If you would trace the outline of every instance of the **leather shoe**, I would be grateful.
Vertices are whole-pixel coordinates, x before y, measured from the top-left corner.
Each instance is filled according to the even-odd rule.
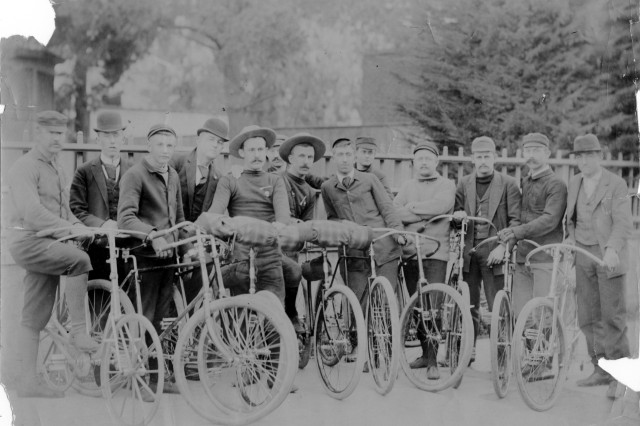
[[[421,356],[417,358],[412,362],[409,365],[411,369],[416,369],[427,368],[428,364],[427,359]]]
[[[427,368],[427,379],[430,380],[439,380],[440,378],[439,370],[438,370],[437,366],[433,365],[429,365]]]
[[[17,393],[18,397],[25,398],[62,398],[66,395],[64,392],[52,389],[45,385],[35,382],[30,382],[18,385],[17,389]]]
[[[163,393],[166,394],[180,394],[180,391],[176,383],[174,382],[169,381],[165,381],[163,388]]]
[[[363,369],[363,373],[369,373],[370,370],[369,369],[368,361],[365,361]]]
[[[89,335],[84,332],[78,333],[70,335],[70,344],[75,347],[79,350],[85,352],[95,352],[99,349],[100,345],[93,339]]]
[[[612,380],[611,376],[607,374],[598,371],[594,371],[588,378],[579,380],[576,383],[577,386],[582,387],[587,387],[594,386],[605,385],[609,384]]]
[[[469,361],[468,366],[472,366],[470,365],[475,362],[476,358],[476,348],[474,347],[473,346],[471,356]]]

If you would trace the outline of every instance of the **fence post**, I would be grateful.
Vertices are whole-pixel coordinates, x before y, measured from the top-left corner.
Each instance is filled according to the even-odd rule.
[[[85,160],[85,156],[84,155],[85,151],[81,150],[76,151],[75,159],[74,170],[76,170],[79,166],[79,165],[83,164]],[[83,131],[78,131],[76,140],[77,144],[84,144],[84,136]]]
[[[464,166],[462,162],[458,160],[457,165],[458,163],[457,178],[457,183],[460,183],[462,179],[464,170]],[[463,157],[463,148],[459,146],[458,150],[458,154],[457,156],[461,158]]]
[[[521,179],[522,173],[522,164],[518,163],[514,166],[516,167],[515,172],[515,177],[518,184],[520,186]],[[515,154],[515,158],[517,159],[521,158],[521,150],[522,149],[518,148]]]
[[[442,168],[442,175],[443,177],[448,179],[449,164],[446,162],[444,162]],[[442,156],[448,156],[448,147],[446,146],[444,146],[442,152]]]

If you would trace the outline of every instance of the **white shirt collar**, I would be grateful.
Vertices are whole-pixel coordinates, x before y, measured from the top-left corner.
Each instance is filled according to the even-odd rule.
[[[120,165],[120,156],[116,156],[115,159],[110,159],[105,156],[101,152],[100,157],[100,159],[103,164],[116,166],[116,167]]]
[[[345,177],[350,177],[352,181],[353,180],[355,173],[355,169],[352,169],[350,173],[348,174],[343,174],[337,171],[336,170],[336,175],[339,181],[341,182],[343,181]]]

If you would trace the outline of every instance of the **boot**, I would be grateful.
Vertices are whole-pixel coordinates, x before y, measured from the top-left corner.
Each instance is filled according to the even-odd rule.
[[[70,316],[71,336],[70,343],[80,350],[87,352],[94,352],[98,350],[99,344],[88,335],[87,328],[87,324],[84,300],[87,290],[87,273],[82,275],[71,277],[67,277],[65,291],[65,297]]]

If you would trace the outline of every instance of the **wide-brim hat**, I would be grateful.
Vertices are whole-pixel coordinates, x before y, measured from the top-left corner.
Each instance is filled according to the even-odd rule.
[[[573,149],[569,154],[573,154],[585,152],[602,151],[602,149],[598,139],[596,135],[592,134],[587,134],[576,137],[573,144]]]
[[[207,132],[212,134],[220,138],[226,142],[230,139],[228,139],[228,133],[229,131],[227,123],[223,120],[215,117],[209,119],[204,123],[202,127],[197,130],[198,137],[202,132]]]
[[[285,141],[280,147],[279,152],[280,157],[286,162],[289,163],[288,158],[293,148],[297,145],[305,143],[310,144],[314,150],[314,162],[315,162],[322,158],[326,151],[326,145],[321,139],[307,133],[298,133]]]
[[[241,132],[232,139],[229,144],[229,153],[237,158],[241,158],[238,151],[239,151],[246,140],[257,137],[262,138],[266,141],[266,146],[268,150],[274,143],[276,138],[276,134],[272,129],[264,128],[254,125],[244,127]]]
[[[118,112],[114,111],[105,111],[98,114],[96,126],[94,127],[94,131],[99,132],[114,132],[126,129],[126,126],[123,122],[121,116]]]

